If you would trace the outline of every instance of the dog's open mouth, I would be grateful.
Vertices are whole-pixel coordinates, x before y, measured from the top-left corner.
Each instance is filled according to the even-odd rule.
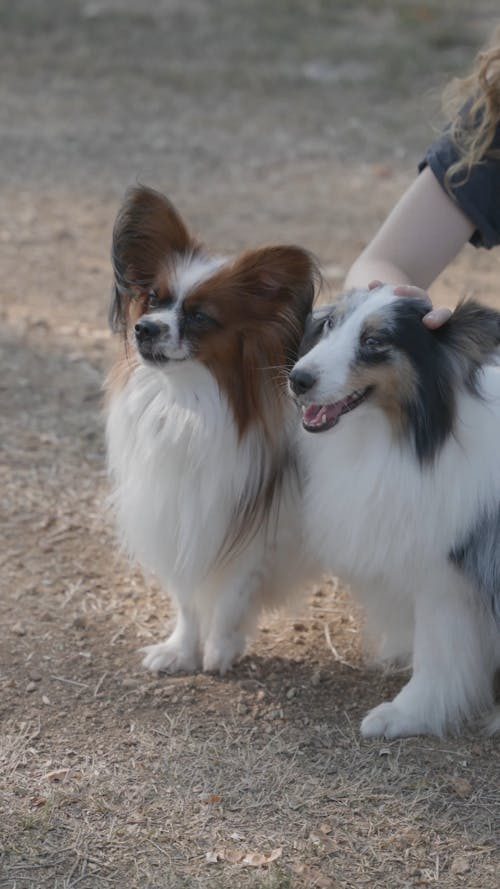
[[[303,427],[310,432],[321,432],[326,431],[334,427],[338,422],[341,416],[353,410],[363,402],[371,390],[371,386],[363,390],[356,390],[344,398],[334,403],[318,405],[316,404],[311,404],[305,407],[303,411]]]

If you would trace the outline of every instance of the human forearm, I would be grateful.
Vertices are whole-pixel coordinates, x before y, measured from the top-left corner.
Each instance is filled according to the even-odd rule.
[[[353,264],[350,269],[345,280],[345,285],[346,289],[358,287],[362,288],[367,287],[370,282],[377,280],[389,284],[409,284],[410,280],[404,271],[389,261],[362,253]]]
[[[393,209],[375,236],[351,267],[346,278],[346,287],[367,286],[371,280],[378,279],[387,283],[399,284],[410,283],[426,290],[472,235],[473,225],[438,183],[431,170],[427,168],[420,174]]]

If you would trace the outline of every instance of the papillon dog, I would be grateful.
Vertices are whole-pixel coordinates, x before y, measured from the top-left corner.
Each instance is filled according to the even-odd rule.
[[[494,710],[494,674],[500,665],[500,368],[495,366],[495,351],[500,344],[500,313],[472,301],[460,303],[445,326],[431,331],[421,321],[429,306],[417,298],[396,298],[390,286],[350,292],[335,305],[319,308],[308,321],[299,359],[290,375],[290,388],[303,407],[302,453],[309,473],[304,503],[309,542],[316,547],[319,564],[351,585],[366,611],[368,627],[380,641],[382,657],[411,660],[412,676],[392,702],[382,703],[366,715],[360,728],[364,737],[395,737],[457,730],[466,719],[489,714],[490,729],[498,730],[500,721]]]
[[[300,424],[286,385],[313,301],[318,269],[310,253],[296,246],[266,246],[232,258],[210,254],[189,232],[177,211],[163,194],[140,186],[129,192],[115,222],[112,251],[115,284],[110,316],[112,328],[122,335],[121,355],[109,378],[107,428],[108,457],[114,492],[112,497],[121,539],[130,556],[157,577],[177,605],[176,625],[167,640],[145,648],[144,666],[154,671],[226,671],[242,654],[262,608],[275,607],[303,587],[310,572],[301,529],[300,488],[297,441]]]

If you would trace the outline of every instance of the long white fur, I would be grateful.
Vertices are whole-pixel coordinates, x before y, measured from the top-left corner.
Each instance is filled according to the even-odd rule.
[[[232,411],[211,374],[200,362],[178,360],[163,368],[139,362],[122,390],[112,396],[107,419],[108,461],[114,486],[113,505],[123,544],[129,555],[157,577],[177,605],[177,623],[167,641],[146,647],[144,665],[153,671],[204,670],[225,672],[244,650],[247,637],[254,630],[260,609],[275,607],[303,588],[310,571],[303,544],[299,488],[291,475],[284,483],[277,513],[223,560],[217,558],[235,519],[235,508],[249,492],[258,492],[262,466],[267,474],[273,454],[256,425],[239,441]],[[297,418],[295,406],[290,401],[289,414],[280,432],[283,441],[297,438]],[[189,287],[200,280],[187,268]]]
[[[492,676],[500,661],[500,631],[478,594],[447,558],[453,547],[466,537],[482,508],[498,506],[500,498],[500,368],[487,365],[481,375],[482,400],[463,391],[458,393],[456,433],[449,436],[433,464],[422,468],[409,447],[403,446],[395,437],[386,415],[370,399],[344,416],[332,430],[316,434],[302,432],[301,448],[310,476],[306,493],[306,519],[309,540],[324,570],[335,573],[350,584],[365,608],[369,630],[379,639],[381,656],[389,659],[411,657],[413,672],[410,680],[392,702],[377,706],[362,720],[362,735],[391,737],[456,730],[463,720],[490,711],[493,705]],[[394,298],[390,288],[384,288],[362,303],[342,326],[322,338],[295,366],[320,375],[313,399],[316,403],[330,403],[345,396],[347,377],[363,318]]]

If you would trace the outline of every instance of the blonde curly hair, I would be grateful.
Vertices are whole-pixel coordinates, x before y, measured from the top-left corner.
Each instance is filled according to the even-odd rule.
[[[449,190],[452,182],[456,186],[466,183],[473,167],[488,157],[500,158],[500,150],[491,147],[500,119],[500,24],[495,30],[493,40],[490,46],[478,54],[470,75],[452,80],[444,92],[443,103],[448,118],[451,122],[449,133],[459,153],[459,158],[448,170],[444,181]]]

